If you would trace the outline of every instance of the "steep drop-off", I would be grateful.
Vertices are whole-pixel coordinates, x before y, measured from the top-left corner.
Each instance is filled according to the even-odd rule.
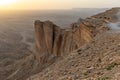
[[[66,29],[62,29],[51,22],[49,21],[42,22],[38,20],[36,21],[35,22],[36,41],[36,49],[39,54],[40,52],[40,55],[45,54],[53,54],[57,56],[63,56],[68,53],[80,47],[89,42],[98,34],[106,31],[110,29],[107,26],[105,21],[103,20],[98,19],[94,18],[89,18],[87,19],[86,19],[80,22],[79,25],[73,24],[70,28]]]

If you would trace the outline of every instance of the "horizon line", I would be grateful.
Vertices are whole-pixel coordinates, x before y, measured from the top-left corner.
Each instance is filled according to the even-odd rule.
[[[92,8],[85,7],[83,8],[74,8],[62,9],[0,9],[0,10],[5,11],[13,10],[11,11],[16,10],[67,10],[80,9],[105,9],[114,8],[116,7],[111,7],[99,8],[101,7],[96,8],[92,7],[94,8],[90,7]]]

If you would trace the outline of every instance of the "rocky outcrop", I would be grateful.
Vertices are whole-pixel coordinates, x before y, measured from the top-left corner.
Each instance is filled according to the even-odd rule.
[[[36,45],[37,55],[38,53],[37,58],[38,56],[39,55],[52,54],[56,56],[61,56],[66,54],[78,48],[91,41],[97,34],[105,31],[108,30],[108,27],[105,26],[107,26],[105,21],[91,18],[87,18],[89,19],[81,20],[83,21],[79,22],[79,26],[78,24],[74,24],[68,29],[62,29],[56,25],[49,21],[42,22],[38,20],[36,22],[35,20],[35,25],[36,41]]]
[[[53,52],[53,50],[55,42],[54,39],[55,41],[57,37],[56,37],[58,33],[59,36],[61,29],[57,26],[55,25],[51,22],[50,21],[42,22],[38,20],[36,21],[35,22],[35,26],[36,40],[36,48],[38,52],[42,55],[43,54],[52,54]]]

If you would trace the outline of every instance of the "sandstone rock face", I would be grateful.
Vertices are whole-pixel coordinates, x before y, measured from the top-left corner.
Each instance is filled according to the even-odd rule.
[[[91,18],[89,19],[82,20],[82,22],[78,24],[74,24],[68,29],[62,29],[51,22],[49,21],[42,22],[38,20],[36,22],[35,20],[35,25],[36,41],[36,45],[37,55],[38,53],[37,58],[38,56],[39,55],[52,54],[56,56],[60,56],[64,55],[63,56],[68,53],[78,48],[91,41],[93,37],[95,37],[97,34],[108,30],[108,28],[105,24],[107,23],[105,21]]]
[[[39,21],[35,21],[35,26],[36,40],[36,47],[37,51],[41,53],[41,55],[44,54],[51,54],[53,52],[54,42],[54,38],[56,38],[56,33],[59,34],[58,32],[60,32],[60,28],[55,25],[51,22],[49,21],[43,22]]]

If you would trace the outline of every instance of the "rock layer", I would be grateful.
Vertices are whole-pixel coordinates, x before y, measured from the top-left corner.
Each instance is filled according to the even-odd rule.
[[[105,21],[96,19],[89,18],[84,20],[79,24],[79,26],[75,24],[74,24],[68,29],[62,29],[56,25],[49,21],[42,22],[38,20],[36,21],[35,22],[36,41],[36,47],[37,53],[38,55],[51,54],[58,56],[63,56],[68,53],[78,48],[91,41],[97,34],[108,30],[108,28]]]

